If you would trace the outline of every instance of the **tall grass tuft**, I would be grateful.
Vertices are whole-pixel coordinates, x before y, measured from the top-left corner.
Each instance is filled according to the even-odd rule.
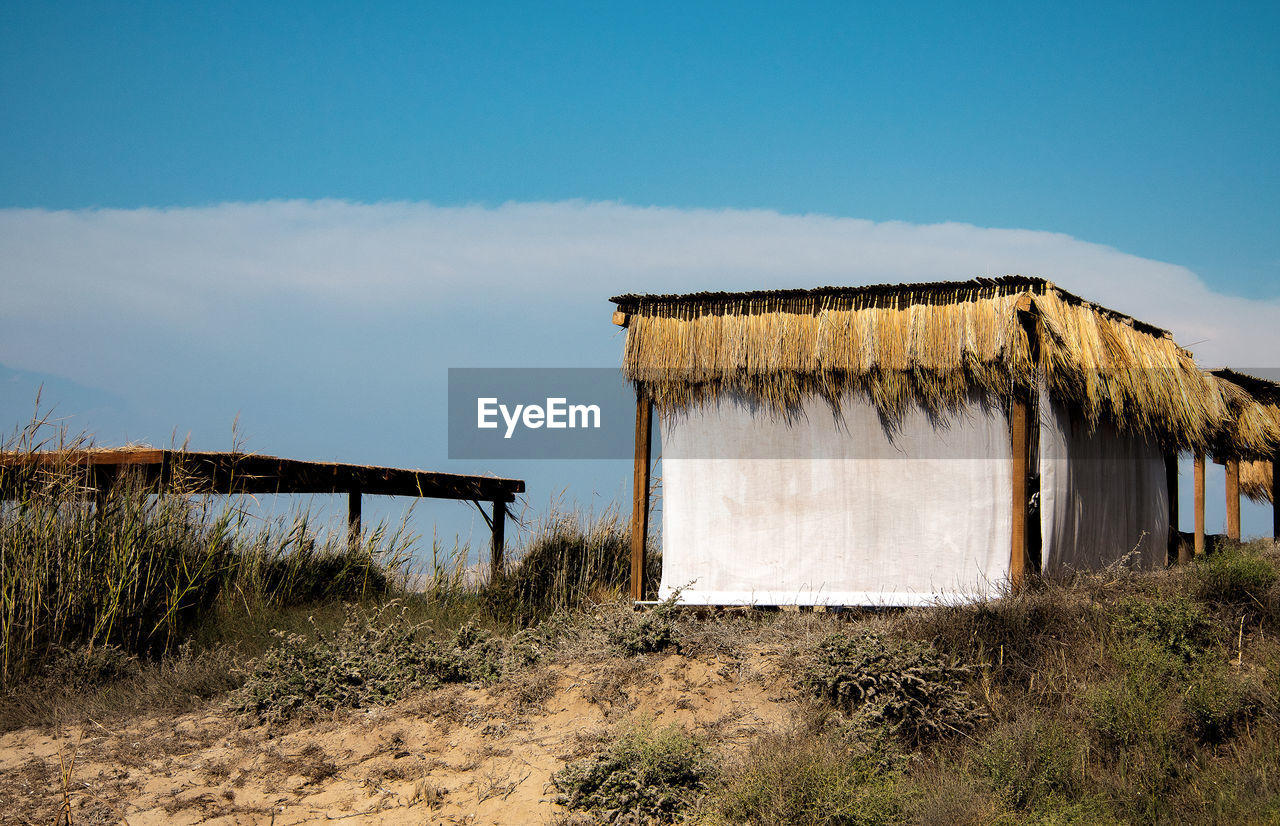
[[[263,523],[249,518],[234,502],[176,492],[163,495],[126,474],[106,491],[94,490],[84,470],[70,465],[0,465],[0,682],[7,686],[22,678],[47,653],[60,648],[115,646],[128,653],[150,657],[171,649],[222,604],[282,606],[335,598],[354,598],[382,592],[392,585],[406,539],[402,530],[389,533],[375,528],[366,540],[349,546],[344,535],[324,538],[305,514],[293,520]],[[20,453],[85,447],[86,439],[40,438],[40,428],[32,425],[4,446],[7,453]]]
[[[509,617],[521,625],[556,612],[570,611],[586,604],[619,598],[629,590],[631,555],[629,529],[616,508],[612,507],[599,514],[555,512],[535,526],[530,539],[512,567],[501,580],[488,583],[485,597],[494,612]],[[660,554],[650,547],[646,572],[646,591],[655,589],[661,566]]]

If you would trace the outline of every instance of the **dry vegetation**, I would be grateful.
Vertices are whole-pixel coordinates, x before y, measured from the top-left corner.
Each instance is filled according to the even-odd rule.
[[[365,547],[335,570],[362,570],[359,590],[332,589],[331,552],[271,527],[264,534],[218,529],[217,576],[176,598],[161,564],[204,559],[220,515],[122,488],[99,517],[75,494],[3,506],[3,552],[42,578],[38,589],[5,569],[6,675],[0,711],[0,823],[301,823],[340,817],[353,823],[601,823],[694,822],[716,824],[1241,823],[1280,820],[1280,551],[1270,543],[1222,546],[1190,567],[1151,574],[1114,570],[1059,583],[1034,582],[1015,598],[895,612],[682,611],[669,604],[638,614],[621,598],[627,549],[616,513],[592,520],[556,517],[534,534],[504,582],[471,584],[443,558],[420,591],[406,591],[391,554]],[[104,593],[170,594],[150,601],[64,596],[69,570]],[[141,579],[125,588],[102,578],[133,570]],[[91,569],[89,560],[134,559],[132,566]],[[155,536],[180,536],[192,544],[151,542]]]

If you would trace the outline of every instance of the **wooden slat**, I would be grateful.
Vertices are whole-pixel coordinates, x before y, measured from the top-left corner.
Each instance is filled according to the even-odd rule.
[[[1240,523],[1240,493],[1239,480],[1240,460],[1236,458],[1229,458],[1226,463],[1226,512],[1227,524],[1226,528],[1228,539],[1239,541],[1241,532]]]
[[[633,504],[631,524],[631,597],[638,602],[644,598],[644,577],[646,566],[647,538],[649,509],[650,457],[652,443],[652,402],[638,389],[634,452],[633,485]]]
[[[1193,548],[1195,557],[1201,557],[1205,551],[1205,483],[1206,459],[1204,453],[1197,453],[1194,459],[1194,544]]]

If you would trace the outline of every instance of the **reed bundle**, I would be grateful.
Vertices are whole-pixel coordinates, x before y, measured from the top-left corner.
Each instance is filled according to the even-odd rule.
[[[1050,397],[1072,408],[1092,424],[1105,419],[1125,430],[1152,434],[1171,447],[1206,448],[1229,414],[1221,389],[1166,332],[1067,293],[1046,280],[1015,277],[964,282],[752,293],[721,293],[680,296],[623,296],[613,299],[629,319],[623,371],[644,389],[664,415],[727,394],[742,394],[784,415],[811,394],[826,399],[837,411],[848,393],[862,393],[892,420],[914,402],[936,413],[956,409],[975,392],[1006,402],[1016,386],[1032,387],[1042,376]]]
[[[1256,502],[1263,503],[1272,503],[1273,463],[1268,460],[1250,460],[1241,462],[1240,471],[1240,489],[1242,493]]]

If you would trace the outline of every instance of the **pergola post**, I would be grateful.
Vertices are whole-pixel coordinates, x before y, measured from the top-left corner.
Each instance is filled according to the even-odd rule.
[[[496,582],[504,576],[504,562],[505,524],[507,512],[506,503],[500,500],[496,500],[492,503],[491,550],[491,563],[490,582]]]
[[[358,547],[361,541],[361,515],[362,499],[361,488],[353,486],[348,493],[348,545],[353,548]]]
[[[1240,461],[1238,457],[1233,457],[1226,460],[1226,527],[1227,537],[1232,540],[1239,541],[1241,536],[1240,515]]]
[[[1169,529],[1167,559],[1168,563],[1181,563],[1185,554],[1179,531],[1179,504],[1178,500],[1179,486],[1178,452],[1171,452],[1165,455],[1165,461],[1167,485]]]
[[[1016,394],[1012,401],[1010,418],[1012,461],[1011,477],[1012,487],[1012,522],[1009,578],[1012,591],[1016,591],[1023,586],[1028,557],[1027,548],[1027,478],[1029,463],[1027,439],[1029,411],[1026,399]]]
[[[1194,458],[1194,506],[1194,556],[1198,558],[1204,554],[1205,550],[1205,484],[1206,458],[1204,452],[1197,452]]]
[[[631,521],[631,596],[634,601],[641,601],[644,597],[644,588],[649,508],[650,470],[650,457],[652,442],[652,401],[644,395],[643,389],[638,387],[634,450],[633,487],[633,505]]]
[[[1009,580],[1012,593],[1018,591],[1025,583],[1027,568],[1035,564],[1040,552],[1041,541],[1039,523],[1032,520],[1031,483],[1033,476],[1033,459],[1038,453],[1039,425],[1037,407],[1035,403],[1038,390],[1034,382],[1026,386],[1014,385],[1009,414],[1010,427],[1012,508]],[[1039,347],[1037,324],[1032,297],[1028,294],[1021,297],[1015,307],[1018,322],[1027,337],[1030,359],[1035,368],[1034,375],[1039,373]]]
[[[1280,541],[1280,447],[1273,454],[1271,461],[1271,495],[1273,507],[1273,540]]]

